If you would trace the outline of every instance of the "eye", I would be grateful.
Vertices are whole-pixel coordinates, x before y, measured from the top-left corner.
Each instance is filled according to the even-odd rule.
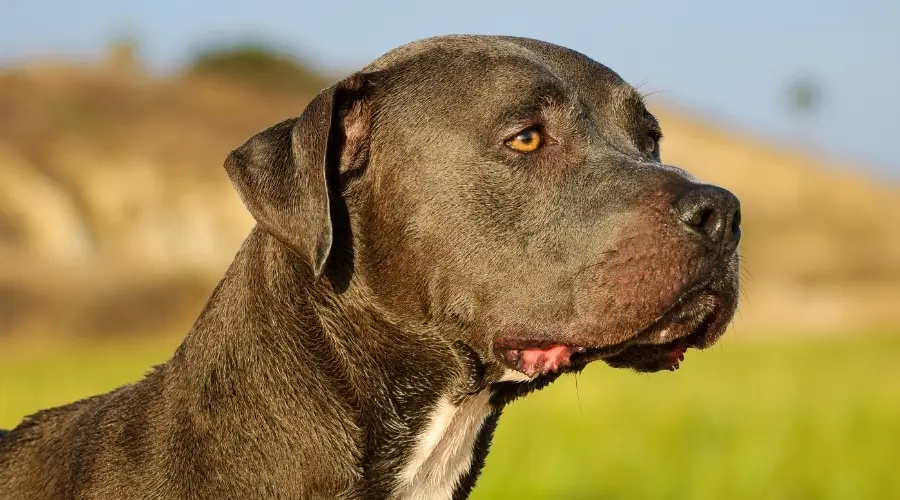
[[[545,141],[543,134],[538,128],[531,128],[521,132],[505,142],[506,146],[516,151],[524,153],[529,153],[534,151],[544,145]]]

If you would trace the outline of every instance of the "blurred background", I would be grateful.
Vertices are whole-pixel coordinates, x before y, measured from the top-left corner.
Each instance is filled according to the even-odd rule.
[[[635,375],[597,365],[512,405],[503,419],[474,498],[681,499],[825,499],[900,498],[900,213],[900,61],[900,3],[889,0],[796,0],[737,2],[707,0],[623,2],[414,2],[240,2],[218,0],[135,2],[35,0],[3,3],[0,21],[0,427],[9,428],[30,412],[107,390],[140,377],[152,365],[166,360],[192,323],[252,224],[221,167],[227,153],[258,131],[298,113],[319,89],[399,44],[440,33],[490,33],[533,37],[571,47],[613,68],[645,94],[664,131],[662,159],[732,190],[742,199],[744,219],[744,293],[738,316],[727,337],[711,351],[692,354],[677,374]]]

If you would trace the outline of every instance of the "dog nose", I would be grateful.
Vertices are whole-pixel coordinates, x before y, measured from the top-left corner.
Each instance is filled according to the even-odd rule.
[[[693,185],[678,198],[674,205],[678,218],[692,231],[706,238],[720,249],[722,253],[733,253],[736,249],[741,236],[740,222],[741,224],[740,203],[736,196],[726,189],[710,185]]]

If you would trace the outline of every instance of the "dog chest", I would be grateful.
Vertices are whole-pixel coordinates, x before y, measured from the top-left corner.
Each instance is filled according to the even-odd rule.
[[[450,499],[460,479],[471,467],[474,451],[474,447],[480,431],[492,409],[489,403],[490,392],[486,390],[466,399],[458,405],[454,405],[446,398],[441,399],[430,417],[429,423],[419,436],[410,457],[398,478],[398,488],[396,498],[407,500]]]

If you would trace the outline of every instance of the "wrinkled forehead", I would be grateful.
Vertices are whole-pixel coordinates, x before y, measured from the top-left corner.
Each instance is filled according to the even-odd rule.
[[[593,107],[610,107],[627,108],[623,111],[640,111],[644,108],[642,98],[639,93],[613,70],[581,53],[565,47],[532,39],[514,38],[516,44],[530,51],[545,65],[562,79],[588,103]]]
[[[384,73],[387,81],[384,98],[392,107],[408,110],[418,108],[416,115],[424,113],[433,118],[463,118],[467,116],[503,115],[510,108],[523,110],[529,105],[538,106],[551,101],[561,106],[572,105],[578,101],[607,115],[639,115],[645,112],[641,98],[637,92],[612,70],[580,53],[563,47],[535,40],[521,38],[459,35],[421,40],[397,48],[371,63],[363,71]]]

